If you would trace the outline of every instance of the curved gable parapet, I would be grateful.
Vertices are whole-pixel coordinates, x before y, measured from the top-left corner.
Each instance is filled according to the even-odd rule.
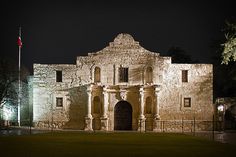
[[[159,56],[159,53],[153,52],[150,51],[146,49],[141,46],[140,45],[138,41],[135,41],[133,37],[129,34],[124,33],[120,33],[115,37],[114,41],[109,43],[109,46],[108,46],[101,50],[96,52],[88,53],[88,56],[93,56],[105,54],[126,54],[126,53],[138,55],[146,55]]]
[[[113,44],[116,45],[138,45],[139,43],[135,41],[133,37],[129,34],[123,33],[122,33],[118,35],[114,40]]]
[[[115,38],[113,42],[110,42],[109,46],[108,46],[101,50],[100,51],[88,53],[88,56],[78,56],[77,59],[77,66],[85,65],[102,64],[147,64],[147,61],[152,64],[161,64],[165,63],[163,61],[168,64],[172,62],[171,61],[170,57],[164,57],[159,55],[161,54],[154,52],[152,52],[146,49],[139,45],[139,42],[135,41],[133,37],[131,35],[122,33]]]

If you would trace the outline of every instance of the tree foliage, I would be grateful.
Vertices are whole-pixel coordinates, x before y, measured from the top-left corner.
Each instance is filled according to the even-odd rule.
[[[222,37],[211,41],[211,45],[210,46],[211,50],[211,54],[212,58],[211,63],[213,63],[213,78],[214,76],[213,81],[214,88],[213,93],[214,91],[214,97],[235,97],[236,95],[236,62],[234,62],[230,61],[226,66],[226,64],[222,64],[222,54],[224,47],[220,45],[226,40]]]
[[[226,40],[224,44],[222,44],[223,48],[222,57],[222,64],[226,64],[226,65],[231,61],[236,61],[236,23],[235,21],[233,22],[226,21],[226,26],[224,30],[225,34],[225,38]]]

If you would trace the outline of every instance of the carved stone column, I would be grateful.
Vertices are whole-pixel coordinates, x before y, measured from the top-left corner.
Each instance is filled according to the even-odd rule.
[[[145,131],[145,123],[144,108],[144,88],[142,87],[141,86],[139,91],[140,93],[140,111],[138,128],[139,131]]]
[[[103,87],[103,104],[102,117],[100,118],[101,120],[101,130],[106,131],[108,130],[108,118],[107,114],[108,106],[108,95],[107,88],[105,87]]]
[[[155,89],[156,103],[154,108],[154,112],[153,127],[153,131],[158,132],[162,131],[161,130],[161,124],[159,110],[160,106],[159,103],[159,99],[160,87],[158,84],[156,87],[155,85]]]
[[[92,99],[92,85],[90,85],[89,87],[88,85],[87,91],[88,97],[87,110],[87,114],[85,118],[85,129],[83,129],[87,131],[91,131],[93,130],[92,126],[92,122],[93,118],[91,113]]]

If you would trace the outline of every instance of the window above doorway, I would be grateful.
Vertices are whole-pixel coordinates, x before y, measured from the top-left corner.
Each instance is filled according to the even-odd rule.
[[[119,70],[119,82],[128,82],[128,68],[120,67]]]

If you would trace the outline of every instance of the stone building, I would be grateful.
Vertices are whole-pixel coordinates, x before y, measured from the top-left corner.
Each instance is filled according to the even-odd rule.
[[[109,45],[100,51],[88,54],[87,56],[78,56],[76,60],[76,64],[34,64],[33,95],[33,120],[35,127],[71,128],[89,130],[104,130],[108,131],[117,130],[121,130],[160,131],[163,126],[162,121],[167,121],[190,120],[195,119],[202,122],[211,120],[213,112],[213,68],[211,64],[175,64],[171,63],[171,57],[163,57],[158,53],[149,51],[140,46],[139,42],[135,41],[131,35],[127,34],[119,34]],[[165,127],[167,131],[175,131],[181,128],[166,124]],[[203,130],[208,128],[205,125],[198,125],[198,129]]]

